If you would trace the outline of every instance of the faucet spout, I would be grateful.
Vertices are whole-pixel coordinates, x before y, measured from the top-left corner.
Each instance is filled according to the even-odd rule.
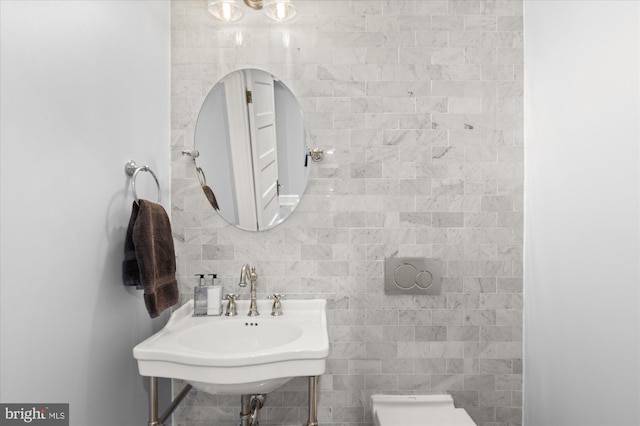
[[[240,278],[239,283],[238,282],[239,287],[246,287],[247,283],[246,281],[249,274],[249,265],[247,264],[243,264],[241,268]]]

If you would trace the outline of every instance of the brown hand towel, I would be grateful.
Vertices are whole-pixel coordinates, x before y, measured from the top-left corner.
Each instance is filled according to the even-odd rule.
[[[126,234],[124,246],[124,259],[122,264],[123,282],[125,286],[136,286],[140,289],[143,289],[140,279],[140,273],[136,257],[135,246],[133,240],[133,233],[134,227],[138,214],[139,208],[138,204],[134,202]]]
[[[152,319],[159,316],[162,311],[178,303],[178,288],[175,276],[176,268],[174,245],[169,219],[164,209],[161,205],[145,200],[139,200],[139,207],[134,201],[129,227],[125,241],[125,259],[123,263],[123,277],[126,285],[135,285],[135,273],[136,265],[139,272],[138,279],[144,290],[144,298],[146,307]],[[135,263],[131,257],[131,242],[135,252]]]

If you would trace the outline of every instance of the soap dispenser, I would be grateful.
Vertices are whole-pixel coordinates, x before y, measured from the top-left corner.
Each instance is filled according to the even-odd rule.
[[[194,316],[200,316],[207,315],[208,305],[208,293],[207,288],[205,285],[205,274],[196,274],[196,276],[199,276],[199,285],[194,288]]]
[[[212,277],[211,280],[211,285],[207,289],[207,297],[208,301],[207,310],[207,315],[211,315],[216,316],[221,315],[222,311],[221,297],[222,295],[222,288],[220,285],[216,286],[215,284],[216,274],[208,274]]]

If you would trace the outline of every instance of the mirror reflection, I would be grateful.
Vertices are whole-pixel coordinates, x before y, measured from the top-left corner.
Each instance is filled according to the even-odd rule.
[[[309,165],[306,131],[302,111],[293,93],[280,81],[269,73],[256,69],[245,69],[232,72],[216,83],[205,99],[199,114],[195,131],[195,148],[200,154],[196,159],[198,176],[205,195],[211,204],[226,221],[241,229],[257,231],[269,229],[281,223],[294,211],[301,199],[307,184]]]

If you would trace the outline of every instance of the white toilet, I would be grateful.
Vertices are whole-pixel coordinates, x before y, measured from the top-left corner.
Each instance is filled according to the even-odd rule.
[[[455,408],[452,395],[371,395],[374,426],[476,426],[476,424],[464,409]]]

